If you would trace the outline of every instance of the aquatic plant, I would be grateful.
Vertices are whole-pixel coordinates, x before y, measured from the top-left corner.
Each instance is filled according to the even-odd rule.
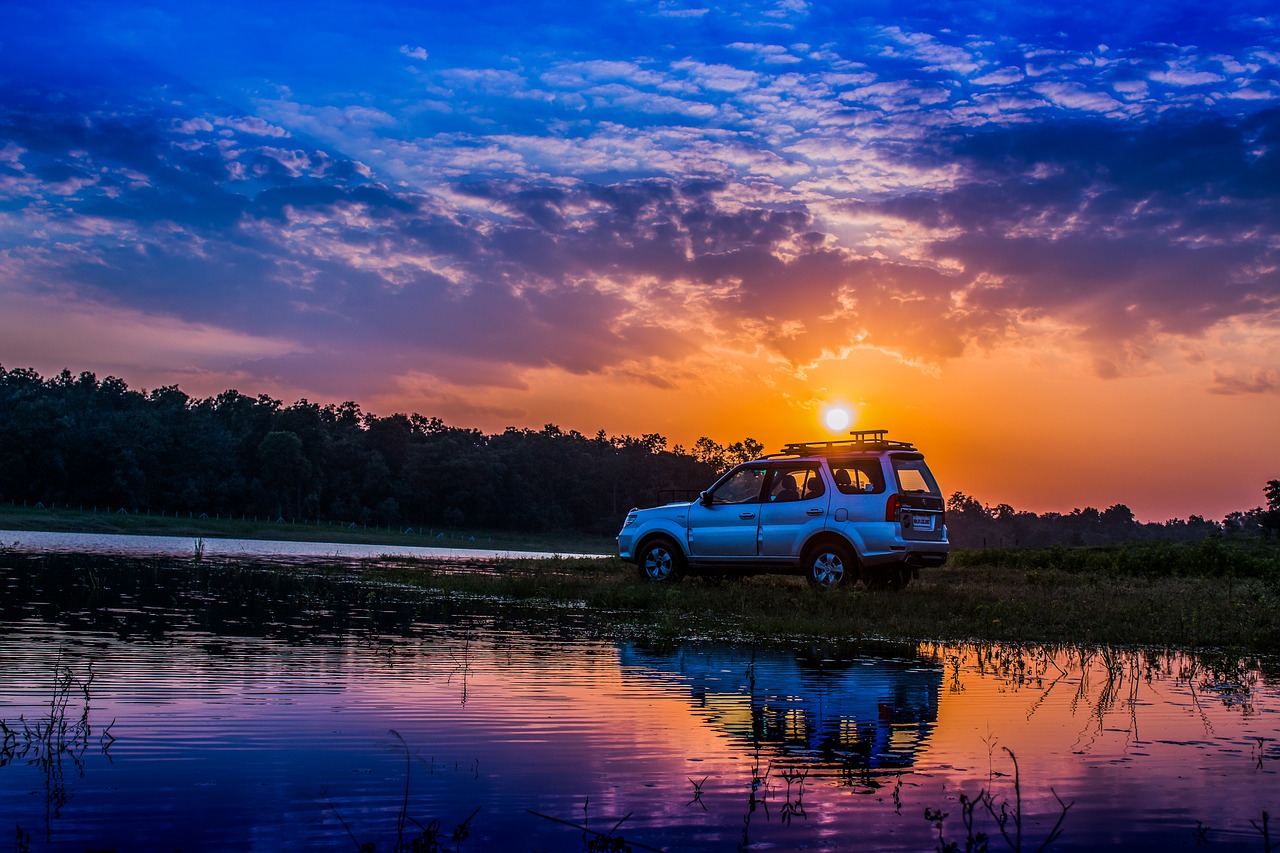
[[[446,836],[439,819],[433,819],[424,825],[409,815],[410,786],[413,757],[406,741],[395,729],[388,732],[396,737],[404,751],[406,764],[404,790],[400,808],[397,813],[394,853],[448,853],[451,843],[454,853],[458,853],[463,843],[470,837],[470,823],[482,809],[478,806]],[[369,841],[361,842],[331,801],[329,807],[360,853],[373,853],[377,848],[376,843]],[[411,822],[419,831],[417,835],[406,836],[407,826]]]
[[[531,809],[526,809],[527,813],[541,819],[578,829],[582,834],[584,853],[628,853],[635,848],[663,853],[666,853],[660,849],[637,842],[628,842],[623,835],[614,835],[622,824],[632,816],[630,812],[616,822],[610,830],[603,833],[589,828],[589,796],[583,804],[584,823],[580,824],[567,820],[544,814]]]
[[[1013,799],[1011,804],[1007,797],[997,804],[995,796],[989,788],[983,788],[974,798],[961,794],[959,800],[965,832],[963,849],[968,853],[984,853],[989,850],[990,836],[975,829],[974,813],[979,805],[995,823],[1001,837],[1013,853],[1023,853],[1024,845],[1021,778],[1017,759],[1012,750],[1002,747],[1013,763]],[[947,841],[942,827],[949,814],[940,810],[926,807],[924,811],[925,820],[934,824],[938,834],[937,853],[959,853],[960,841]],[[1042,842],[1034,849],[1036,853],[1042,853],[1062,835],[1064,822],[1073,803],[1065,803],[1051,787],[1050,789],[1060,808],[1057,820]]]
[[[808,770],[799,770],[795,768],[789,768],[779,772],[780,777],[785,781],[787,786],[784,805],[780,808],[780,819],[782,823],[789,825],[794,817],[808,818],[803,805],[804,784],[808,774]],[[793,797],[793,783],[795,783],[795,792]]]
[[[35,720],[29,720],[23,715],[12,725],[0,718],[0,768],[19,759],[40,769],[45,781],[46,836],[51,835],[51,821],[59,816],[71,797],[66,780],[66,763],[70,762],[79,777],[84,775],[84,755],[93,733],[90,717],[90,690],[94,676],[91,662],[82,681],[69,666],[63,663],[61,650],[55,660],[48,709],[45,715]],[[109,749],[115,738],[110,733],[114,720],[99,734],[99,744],[103,753],[109,758]],[[23,835],[19,827],[19,849]]]
[[[700,782],[694,780],[690,777],[686,777],[693,787],[693,796],[691,800],[686,803],[686,807],[696,803],[701,806],[704,812],[708,810],[702,799],[703,792],[702,787],[710,776],[705,776]]]
[[[1261,817],[1261,824],[1254,820],[1250,820],[1251,825],[1263,836],[1264,848],[1265,853],[1272,853],[1276,848],[1271,839],[1269,827],[1269,816],[1268,812],[1264,810]]]

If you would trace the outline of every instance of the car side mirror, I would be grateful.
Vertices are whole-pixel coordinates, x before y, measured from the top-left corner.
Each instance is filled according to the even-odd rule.
[[[710,493],[706,491],[700,492],[699,503],[704,506],[711,506],[712,500]]]

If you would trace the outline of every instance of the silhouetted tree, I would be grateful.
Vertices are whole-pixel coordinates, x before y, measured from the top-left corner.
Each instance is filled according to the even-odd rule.
[[[1280,530],[1280,480],[1273,479],[1267,482],[1263,491],[1267,502],[1267,508],[1261,521],[1263,528],[1273,534]]]

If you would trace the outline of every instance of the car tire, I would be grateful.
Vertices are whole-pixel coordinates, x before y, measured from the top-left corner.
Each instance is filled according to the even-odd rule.
[[[813,588],[823,591],[834,590],[857,578],[857,562],[851,550],[846,546],[836,543],[828,543],[813,548],[806,552],[804,563],[806,579]]]
[[[640,550],[637,556],[637,565],[641,578],[651,583],[669,584],[679,581],[683,576],[685,569],[685,558],[678,546],[670,539],[663,537],[657,537],[647,541]]]

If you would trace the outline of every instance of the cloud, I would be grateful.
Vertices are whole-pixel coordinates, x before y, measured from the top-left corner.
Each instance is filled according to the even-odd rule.
[[[973,84],[984,86],[1006,86],[1021,82],[1025,79],[1026,75],[1021,69],[1014,67],[1005,67],[987,73],[973,79]]]
[[[1259,108],[1275,87],[1265,58],[1247,50],[1211,53],[1159,44],[1075,50],[1007,39],[983,41],[934,28],[856,24],[856,40],[776,43],[716,13],[719,41],[701,54],[657,46],[641,57],[605,42],[580,51],[485,56],[415,72],[412,92],[333,94],[323,101],[287,93],[251,102],[255,116],[159,95],[96,105],[69,93],[5,94],[0,115],[0,243],[14,280],[187,327],[203,323],[252,340],[289,340],[291,348],[247,360],[266,377],[383,374],[388,389],[402,376],[430,375],[445,388],[470,381],[498,388],[522,371],[562,371],[575,376],[662,376],[713,351],[753,354],[779,370],[799,373],[860,348],[933,367],[977,348],[1023,345],[1052,326],[1055,346],[1078,347],[1102,374],[1139,370],[1168,339],[1191,341],[1236,318],[1260,317],[1276,305],[1277,114]],[[1222,373],[1221,389],[1264,386],[1256,359]],[[779,21],[812,12],[803,4],[782,4]],[[399,53],[423,61],[428,51],[405,43]],[[659,3],[656,15],[690,11]]]
[[[710,9],[705,7],[691,8],[672,8],[667,5],[655,11],[654,15],[658,17],[682,19],[700,19],[709,13]]]
[[[6,310],[0,313],[0,337],[9,353],[20,352],[24,363],[50,372],[79,364],[98,364],[118,373],[166,375],[196,369],[234,371],[259,359],[279,357],[302,348],[294,341],[276,336],[247,334],[210,323],[185,322],[166,315],[147,313],[126,307],[107,305],[66,294],[40,296],[13,290],[12,285],[1,292]],[[55,337],[47,333],[52,327],[60,331]],[[169,385],[172,379],[157,379]]]
[[[1123,114],[1126,110],[1126,105],[1116,100],[1104,92],[1090,89],[1080,84],[1065,82],[1042,82],[1032,87],[1034,91],[1057,106],[1072,110],[1117,115]]]
[[[672,71],[684,74],[700,88],[708,91],[729,93],[746,91],[758,85],[758,76],[756,72],[724,64],[710,64],[689,60],[682,60],[672,64]]]
[[[931,34],[907,31],[897,26],[881,27],[881,34],[893,43],[886,54],[892,56],[900,55],[910,57],[920,62],[923,71],[945,71],[965,76],[970,76],[982,67],[969,52],[962,48],[945,44]]]
[[[1211,393],[1222,395],[1280,394],[1280,373],[1273,369],[1263,369],[1259,368],[1246,375],[1215,371],[1213,384],[1210,389]]]
[[[886,112],[917,111],[923,107],[947,102],[951,97],[951,91],[945,87],[922,85],[903,80],[876,83],[840,94],[840,99],[848,102],[868,104]]]
[[[1168,71],[1154,72],[1148,76],[1151,80],[1171,86],[1186,87],[1206,85],[1223,82],[1226,78],[1220,74],[1204,71],[1197,71],[1192,69],[1171,67]]]
[[[780,45],[743,42],[734,42],[727,45],[729,49],[739,51],[753,55],[757,61],[768,65],[801,63],[803,60],[799,57],[792,55],[786,47]]]
[[[1280,221],[1266,195],[1276,183],[1271,154],[1255,161],[1248,140],[1280,132],[1280,113],[1268,113],[1239,122],[1206,116],[1196,123],[1176,119],[1130,130],[1107,123],[1053,124],[996,130],[956,139],[956,148],[940,157],[959,156],[967,166],[950,189],[885,202],[878,209],[939,232],[929,249],[936,261],[955,264],[965,277],[992,283],[964,293],[960,305],[975,319],[994,328],[994,318],[1004,317],[1009,328],[1041,316],[1075,327],[1079,341],[1097,353],[1103,370],[1119,373],[1125,364],[1141,362],[1152,341],[1165,334],[1194,339],[1230,318],[1264,315],[1280,303],[1280,280],[1273,274]]]

